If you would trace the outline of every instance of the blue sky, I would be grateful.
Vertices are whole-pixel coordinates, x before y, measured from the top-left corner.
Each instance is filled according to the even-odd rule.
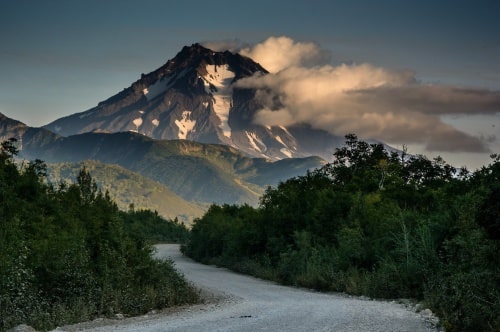
[[[412,71],[415,79],[424,84],[482,91],[500,92],[500,1],[474,1],[386,1],[326,1],[318,0],[296,1],[226,1],[90,0],[82,1],[62,0],[30,1],[24,0],[10,1],[0,0],[0,112],[32,126],[41,126],[63,116],[83,111],[127,87],[143,73],[153,71],[175,55],[183,46],[198,42],[236,40],[251,46],[272,37],[285,36],[298,43],[313,42],[331,54],[331,65],[368,63],[372,66],[393,71]],[[500,152],[500,135],[499,110],[478,114],[474,110],[436,115],[444,122],[483,141],[488,151],[434,151],[410,140],[405,145],[429,156],[442,155],[451,162],[475,168],[487,162],[489,153]],[[497,102],[497,95],[493,93],[493,103]],[[402,144],[397,138],[393,144]]]

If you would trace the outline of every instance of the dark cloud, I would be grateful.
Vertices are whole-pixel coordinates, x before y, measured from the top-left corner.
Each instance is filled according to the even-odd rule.
[[[443,115],[452,114],[468,114],[472,115],[485,114],[494,114],[500,112],[500,91],[495,91],[476,89],[470,89],[458,88],[450,86],[443,86],[416,84],[388,87],[385,86],[362,90],[354,90],[349,92],[353,97],[358,98],[362,102],[378,105],[378,107],[389,108],[409,109],[427,114]]]
[[[490,152],[485,143],[481,138],[473,137],[451,127],[430,133],[432,134],[427,141],[427,149],[431,151],[463,152]]]

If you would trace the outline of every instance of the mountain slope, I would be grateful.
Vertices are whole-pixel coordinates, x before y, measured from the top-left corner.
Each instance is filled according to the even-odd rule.
[[[165,186],[160,183],[147,178],[117,165],[112,165],[94,161],[84,161],[75,163],[66,163],[48,164],[48,181],[55,184],[62,182],[67,183],[74,183],[80,170],[84,167],[89,171],[101,190],[109,192],[110,196],[117,204],[121,210],[128,210],[132,203],[135,209],[149,209],[157,212],[165,218],[170,219],[178,218],[179,221],[187,224],[191,223],[194,218],[201,217],[207,207],[185,201]]]
[[[10,118],[1,113],[0,114],[0,141],[4,141],[11,138],[14,138],[18,140],[17,144],[19,149],[28,148],[26,149],[41,147],[57,140],[60,136],[46,129],[30,127],[19,121]]]
[[[159,140],[184,139],[205,143],[225,144],[234,147],[248,155],[276,160],[293,157],[302,157],[317,155],[325,159],[330,158],[334,149],[344,142],[343,138],[332,135],[305,125],[283,126],[261,126],[253,122],[254,116],[263,106],[259,101],[255,90],[236,87],[235,82],[245,77],[268,74],[267,70],[251,59],[229,51],[215,52],[198,44],[194,44],[189,47],[184,47],[175,57],[153,72],[143,75],[129,87],[100,103],[95,108],[59,119],[44,127],[61,135],[66,136],[90,132],[118,132],[133,131]],[[280,108],[280,101],[276,100],[276,108]]]
[[[194,202],[215,203],[241,203],[256,204],[267,185],[273,185],[290,177],[304,174],[309,169],[323,165],[323,160],[317,157],[311,157],[299,159],[287,159],[274,163],[262,158],[249,158],[234,148],[223,145],[205,144],[183,140],[160,141],[132,132],[124,132],[115,134],[91,133],[56,138],[52,143],[43,145],[38,148],[33,147],[22,151],[24,157],[31,159],[39,158],[51,163],[64,162],[79,162],[85,160],[94,160],[109,164],[115,164],[161,183],[186,200]]]
[[[275,162],[262,158],[250,158],[233,147],[217,144],[205,144],[183,140],[157,140],[132,132],[124,132],[112,134],[98,133],[88,133],[66,137],[62,137],[44,129],[29,127],[17,121],[4,117],[0,121],[0,136],[7,138],[14,136],[20,140],[20,157],[31,160],[38,158],[50,163],[74,163],[92,159],[101,163],[118,165],[162,184],[187,201],[199,203],[240,203],[257,204],[258,200],[268,185],[274,185],[291,177],[302,175],[308,170],[322,166],[325,161],[318,157],[290,158]]]

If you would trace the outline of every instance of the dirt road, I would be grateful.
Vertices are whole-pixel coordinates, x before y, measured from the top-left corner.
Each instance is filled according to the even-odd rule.
[[[277,285],[273,283],[234,273],[222,268],[198,264],[184,257],[179,253],[177,245],[158,245],[158,257],[170,257],[176,262],[176,266],[186,277],[212,297],[222,299],[211,303],[189,307],[166,314],[157,314],[111,322],[107,322],[104,326],[90,328],[91,331],[385,331],[437,331],[423,315],[414,312],[397,303],[388,301],[377,301],[338,294],[327,294]]]

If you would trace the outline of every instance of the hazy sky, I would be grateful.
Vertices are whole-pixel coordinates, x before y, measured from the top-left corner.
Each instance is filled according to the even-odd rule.
[[[151,72],[173,57],[182,47],[199,41],[209,45],[238,44],[246,53],[275,68],[267,81],[254,80],[243,83],[258,88],[269,88],[285,98],[285,109],[272,114],[263,110],[256,121],[268,124],[285,119],[290,123],[301,120],[340,135],[352,132],[381,139],[397,147],[406,144],[410,152],[442,157],[457,166],[465,165],[473,169],[488,162],[490,153],[500,153],[500,0],[411,1],[395,0],[337,1],[333,0],[279,1],[233,1],[88,0],[82,1],[62,0],[0,1],[0,112],[31,126],[42,126],[60,117],[86,110],[127,87],[143,73]],[[275,63],[281,54],[294,63]],[[321,82],[321,88],[310,89],[312,82]],[[309,91],[301,96],[298,91]]]

